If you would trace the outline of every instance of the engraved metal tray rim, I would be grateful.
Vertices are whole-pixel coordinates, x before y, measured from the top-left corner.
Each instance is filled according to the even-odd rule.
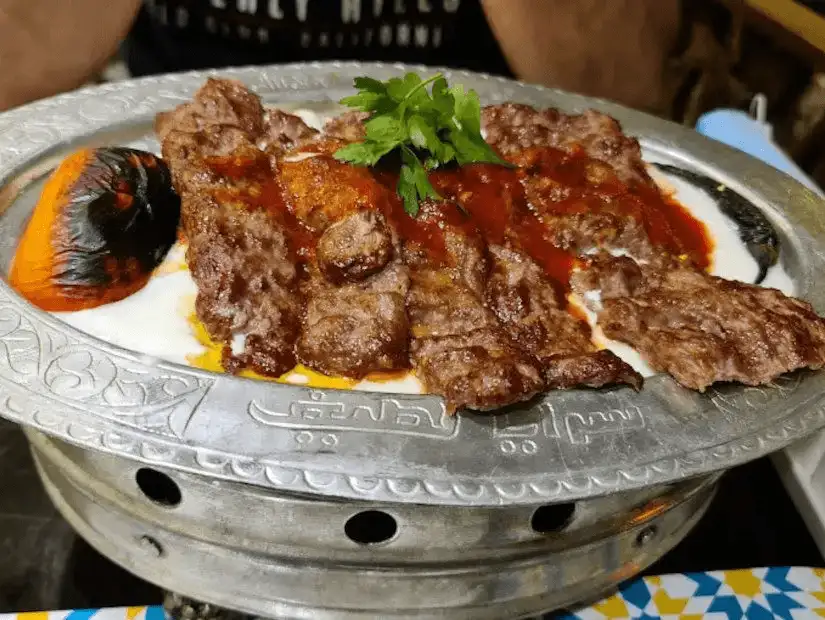
[[[440,398],[309,389],[214,374],[168,362],[159,362],[78,331],[28,304],[0,281],[0,415],[71,443],[162,467],[283,490],[373,501],[481,505],[568,501],[674,481],[730,467],[779,449],[825,425],[825,372],[801,372],[764,387],[722,386],[702,395],[685,390],[663,375],[649,379],[640,395],[626,389],[557,391],[495,417],[470,415],[447,416]],[[5,213],[28,182],[57,152],[122,127],[148,125],[155,113],[187,100],[208,74],[241,78],[268,102],[333,101],[351,89],[352,77],[366,73],[383,78],[405,71],[436,71],[427,67],[353,63],[296,64],[167,75],[89,88],[35,103],[0,115],[0,207]],[[716,178],[752,200],[767,213],[783,237],[785,256],[801,295],[825,312],[825,288],[813,277],[825,269],[825,203],[796,181],[760,162],[681,127],[607,102],[488,76],[444,69],[447,77],[477,89],[485,102],[516,101],[577,111],[592,107],[613,115],[652,152]]]

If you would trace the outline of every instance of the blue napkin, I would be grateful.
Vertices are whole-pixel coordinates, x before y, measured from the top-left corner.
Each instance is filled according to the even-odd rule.
[[[738,110],[720,109],[705,114],[697,120],[696,131],[751,155],[796,179],[817,193],[823,196],[822,192],[816,185],[771,139],[770,126],[755,119],[746,113]]]

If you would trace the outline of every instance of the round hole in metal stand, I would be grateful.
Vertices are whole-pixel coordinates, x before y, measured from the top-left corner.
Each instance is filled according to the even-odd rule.
[[[575,511],[575,504],[571,503],[544,505],[537,508],[534,512],[531,518],[531,526],[534,531],[541,534],[555,533],[560,531],[569,525]]]
[[[140,547],[147,553],[155,557],[160,558],[165,554],[163,546],[154,538],[148,535],[143,535],[138,540]]]
[[[654,539],[658,533],[658,527],[655,525],[650,525],[640,531],[636,538],[635,543],[637,547],[641,547],[646,545]]]
[[[394,517],[382,511],[374,510],[367,510],[358,513],[349,518],[344,527],[345,533],[350,540],[359,544],[376,544],[388,541],[396,534],[398,526]]]
[[[180,502],[182,497],[180,489],[176,482],[169,476],[162,472],[149,468],[141,468],[136,472],[135,479],[138,486],[142,493],[150,500],[162,506],[171,507],[177,506]]]

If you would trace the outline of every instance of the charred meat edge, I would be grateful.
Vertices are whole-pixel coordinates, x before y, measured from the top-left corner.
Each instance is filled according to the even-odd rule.
[[[209,79],[190,102],[156,118],[156,130],[176,188],[182,199],[182,223],[188,246],[187,256],[192,276],[197,285],[196,314],[213,339],[224,344],[224,365],[230,372],[250,368],[265,375],[278,376],[295,366],[294,342],[299,332],[304,304],[298,289],[301,268],[289,246],[289,232],[278,209],[270,204],[249,207],[249,200],[272,181],[268,158],[256,145],[267,132],[267,118],[259,99],[242,84],[233,80]],[[214,165],[216,163],[251,162],[257,171],[252,175],[226,174]],[[243,340],[240,350],[232,345],[235,339]],[[294,118],[292,125],[299,125],[300,119]]]

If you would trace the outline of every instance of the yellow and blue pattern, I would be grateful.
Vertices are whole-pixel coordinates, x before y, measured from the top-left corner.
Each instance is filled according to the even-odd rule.
[[[616,594],[589,607],[556,616],[557,620],[612,620],[623,619],[646,620],[743,620],[796,620],[821,617],[825,619],[825,569],[776,567],[767,568],[658,576],[635,579],[624,584]],[[0,620],[166,620],[163,608],[158,606],[0,614]]]
[[[825,569],[775,567],[729,571],[667,575],[634,580],[623,585],[615,595],[587,608],[560,616],[565,620],[643,619],[684,620],[712,619],[717,620],[772,620],[776,618],[786,620],[825,617]]]
[[[0,614],[0,620],[167,620],[162,606],[141,606],[137,607],[112,608],[37,612],[31,612]]]

